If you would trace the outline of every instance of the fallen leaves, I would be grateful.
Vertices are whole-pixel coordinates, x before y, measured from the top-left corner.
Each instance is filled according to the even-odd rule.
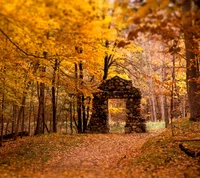
[[[28,177],[36,177],[40,174],[45,176],[50,175],[56,177],[56,175],[74,177],[83,176],[90,177],[102,177],[105,175],[115,175],[116,170],[120,169],[121,163],[128,158],[130,159],[133,155],[129,153],[134,151],[135,149],[142,146],[142,144],[153,134],[149,134],[106,134],[74,135],[75,136],[54,134],[48,135],[44,135],[37,137],[24,138],[14,143],[12,147],[7,151],[5,146],[1,151],[1,158],[0,165],[1,163],[0,171],[12,177],[12,173],[23,176],[28,174]]]
[[[23,177],[62,177],[78,177],[97,178],[106,177],[110,178],[115,177],[137,178],[150,177],[159,177],[163,178],[168,177],[195,177],[199,176],[200,165],[199,164],[198,159],[191,158],[179,149],[179,143],[174,142],[174,138],[172,138],[170,129],[165,130],[167,131],[160,130],[156,132],[139,134],[97,134],[65,135],[53,134],[36,137],[32,137],[24,138],[15,142],[8,142],[6,146],[0,149],[0,168],[1,176],[6,177],[16,177],[16,175]],[[198,145],[195,149],[199,149]]]

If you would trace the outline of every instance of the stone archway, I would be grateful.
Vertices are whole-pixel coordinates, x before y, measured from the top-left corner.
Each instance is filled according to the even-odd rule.
[[[141,94],[139,90],[136,88],[132,86],[132,84],[131,80],[125,80],[117,76],[105,81],[99,86],[100,92],[93,93],[94,98],[93,99],[92,114],[88,127],[88,131],[90,132],[101,133],[108,133],[109,131],[108,116],[108,99],[126,99],[126,118],[125,133],[138,132],[138,133],[145,132],[146,130],[145,124],[145,120],[141,118],[140,107],[141,98]]]

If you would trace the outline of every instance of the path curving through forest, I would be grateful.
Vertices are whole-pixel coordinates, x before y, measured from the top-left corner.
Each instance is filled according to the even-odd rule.
[[[68,150],[52,163],[52,159],[49,164],[48,170],[45,171],[45,178],[49,173],[53,177],[85,177],[89,178],[89,177],[93,178],[114,177],[133,177],[132,173],[128,171],[130,170],[126,167],[126,163],[133,159],[138,154],[137,150],[151,137],[155,136],[162,132],[162,130],[150,133],[134,134],[108,134],[88,135],[84,142],[74,147],[72,147]]]

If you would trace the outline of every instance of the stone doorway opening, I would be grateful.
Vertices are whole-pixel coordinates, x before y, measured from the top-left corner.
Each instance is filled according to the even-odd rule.
[[[130,80],[125,80],[117,76],[114,77],[108,80],[102,82],[102,83],[98,88],[99,91],[93,93],[92,108],[92,113],[90,121],[88,125],[88,132],[95,133],[108,133],[110,132],[109,123],[108,100],[112,99],[125,100],[126,119],[124,131],[126,133],[131,133],[138,132],[136,133],[146,132],[146,128],[145,119],[142,118],[140,112],[140,108],[141,92],[136,88],[132,86],[132,81]]]
[[[108,99],[108,123],[109,133],[124,133],[125,131],[125,127],[127,119],[126,108],[126,99]]]

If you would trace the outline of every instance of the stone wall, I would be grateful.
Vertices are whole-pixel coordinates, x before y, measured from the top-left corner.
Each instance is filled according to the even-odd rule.
[[[89,132],[100,133],[109,133],[108,114],[108,99],[126,99],[126,118],[125,133],[137,132],[138,133],[145,132],[146,130],[145,124],[145,120],[141,118],[140,107],[141,95],[140,91],[132,86],[132,82],[128,80],[125,80],[117,76],[108,80],[104,81],[98,88],[102,91],[95,93],[93,93],[94,98],[93,99],[93,103],[92,114],[89,125],[88,126],[88,130]]]

